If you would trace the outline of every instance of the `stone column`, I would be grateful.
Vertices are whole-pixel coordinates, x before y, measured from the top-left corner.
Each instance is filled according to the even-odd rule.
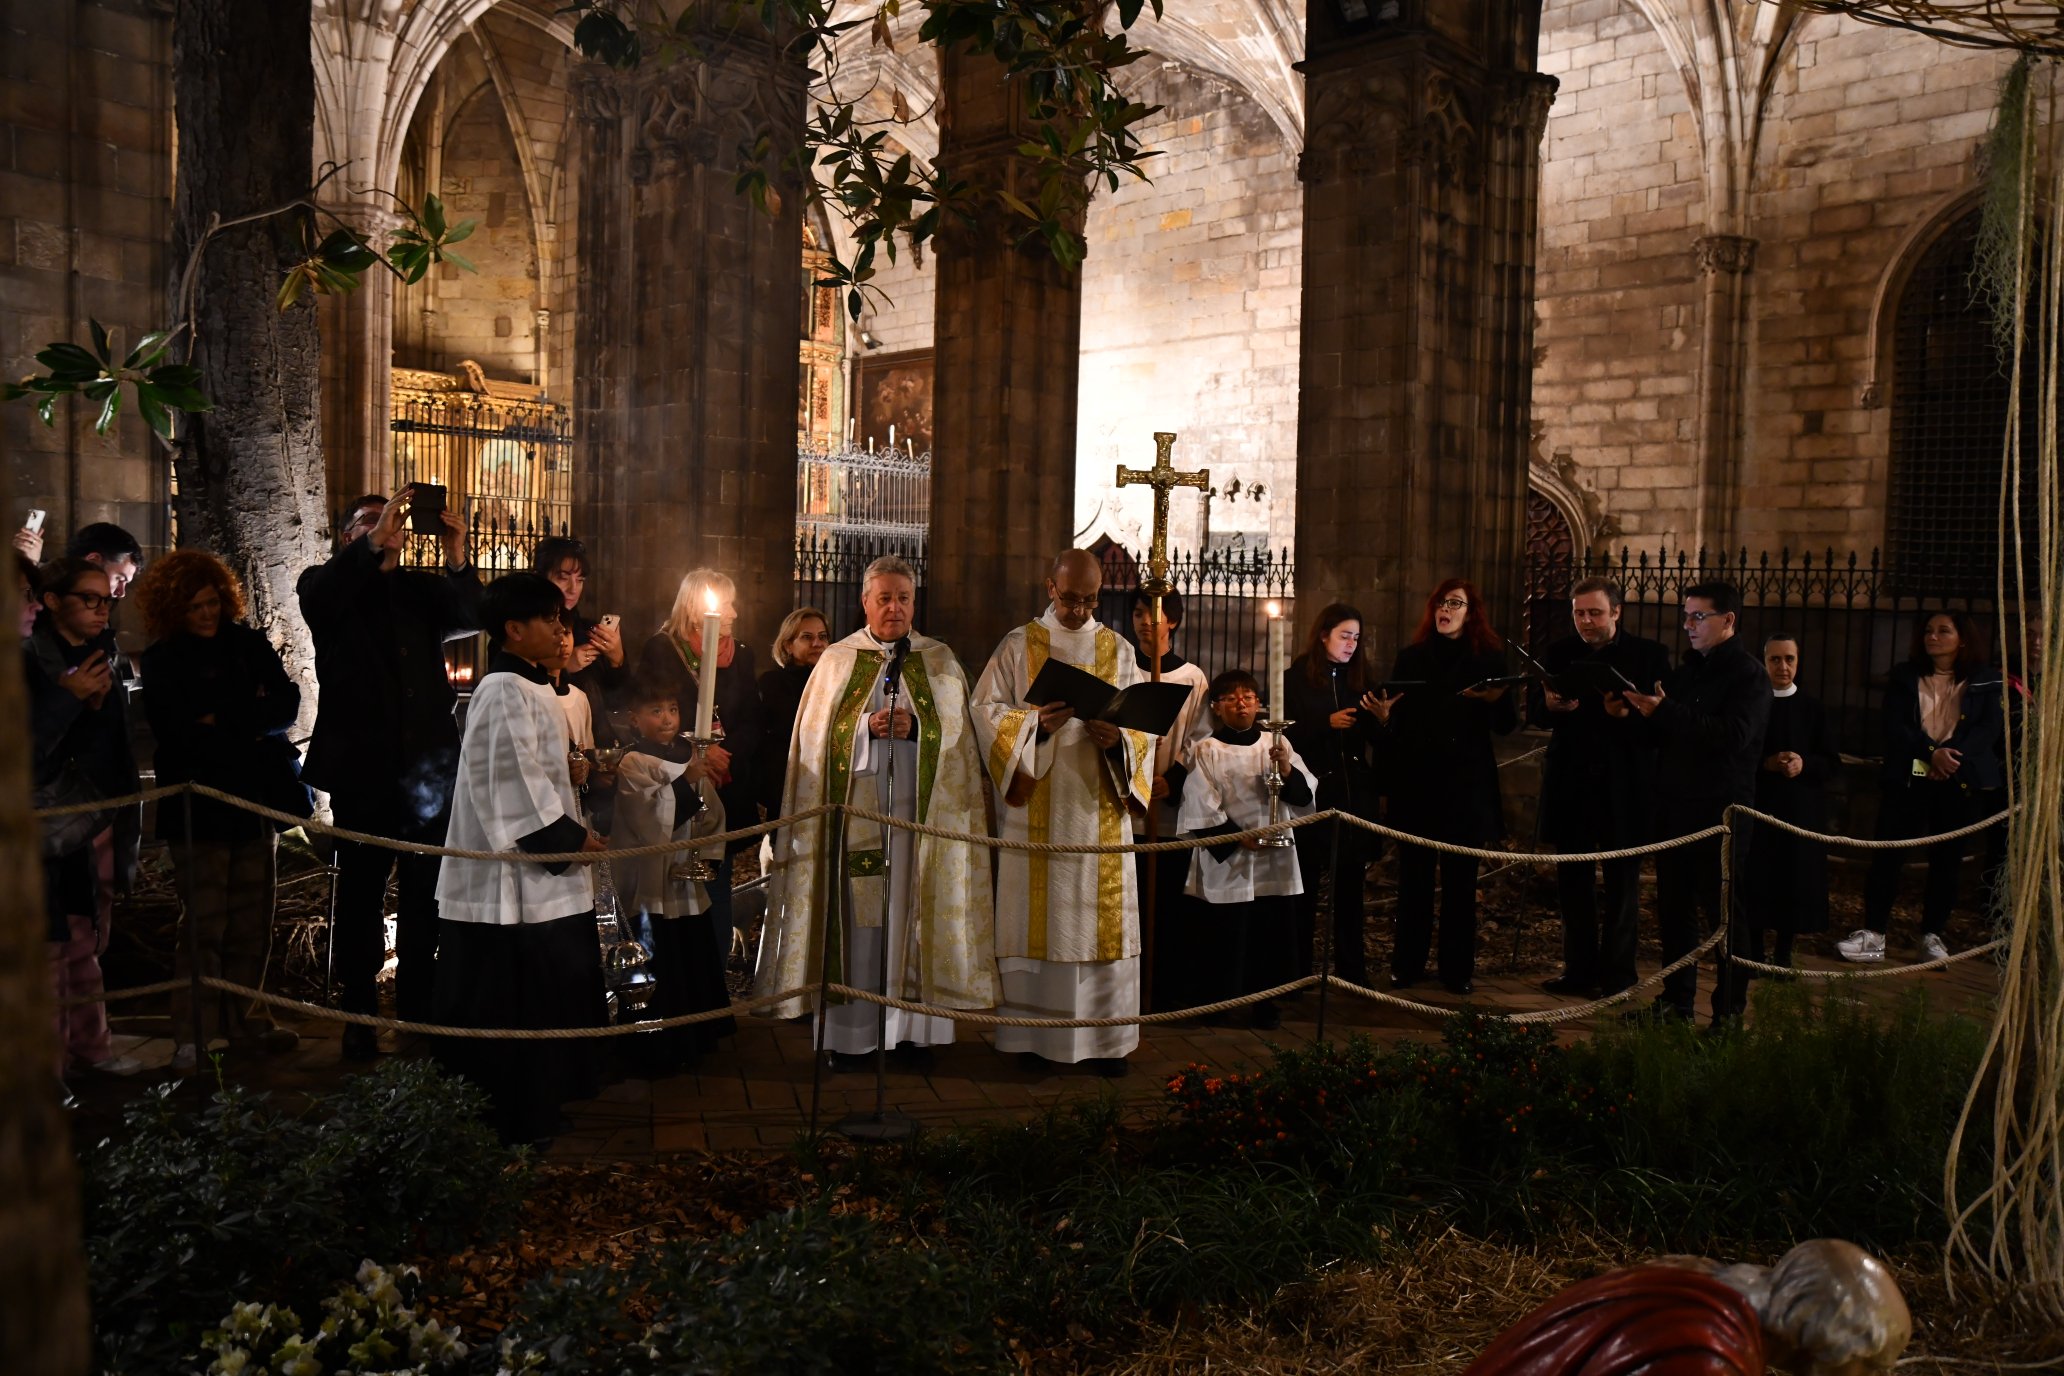
[[[322,344],[322,406],[325,472],[333,507],[362,493],[387,490],[391,482],[391,377],[395,281],[384,268],[374,267],[363,274],[358,291],[318,299]],[[383,248],[399,218],[387,209],[355,200],[331,206],[337,215],[366,234],[376,248]]]
[[[1308,611],[1337,598],[1361,607],[1372,652],[1383,663],[1417,623],[1427,594],[1446,575],[1474,578],[1504,627],[1517,617],[1527,475],[1532,357],[1532,294],[1540,139],[1556,82],[1532,71],[1539,9],[1519,0],[1493,0],[1474,26],[1446,31],[1412,4],[1398,21],[1341,22],[1334,6],[1312,6],[1306,76],[1309,132],[1298,170],[1306,189],[1296,544],[1300,605]]]
[[[722,569],[738,583],[739,637],[756,646],[768,642],[791,601],[802,265],[801,188],[784,183],[765,214],[734,188],[736,150],[770,125],[777,148],[799,141],[808,71],[757,34],[728,29],[706,59],[628,76],[592,69],[581,76],[576,103],[582,141],[575,346],[576,530],[590,543],[594,580],[585,604],[594,613],[619,612],[632,653],[667,613],[681,576],[698,565]]]
[[[1757,240],[1736,235],[1709,235],[1693,241],[1701,280],[1702,320],[1697,453],[1697,510],[1693,546],[1723,557],[1734,543],[1735,524],[1740,508],[1740,487],[1746,429],[1744,421],[1749,282]]]
[[[1024,225],[992,207],[974,225],[941,231],[936,248],[934,451],[925,630],[947,640],[976,675],[1006,630],[1031,618],[1044,606],[1044,581],[1053,556],[1072,543],[1081,310],[1081,275],[1055,262],[1043,244],[1018,244]],[[1017,89],[1003,81],[994,56],[950,51],[941,57],[940,167],[950,175],[988,187],[1005,186],[1027,204],[1037,201],[1036,177],[1014,150],[1031,135]]]

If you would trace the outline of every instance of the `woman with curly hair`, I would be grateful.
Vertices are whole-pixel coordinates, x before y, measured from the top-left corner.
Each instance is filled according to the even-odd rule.
[[[299,691],[266,636],[241,622],[247,606],[238,578],[218,557],[203,551],[182,549],[151,565],[136,590],[150,644],[142,659],[147,717],[156,740],[157,782],[202,784],[296,816],[309,815],[308,796],[299,780],[298,757],[286,737],[299,709]],[[273,923],[277,823],[213,799],[194,796],[158,805],[158,835],[171,844],[181,899],[193,932],[176,954],[179,977],[188,978],[190,955],[201,973],[258,989],[264,980]],[[241,998],[213,994],[203,1004],[201,1036],[268,1050],[291,1050],[299,1038]],[[195,1011],[175,996],[175,1069],[190,1069],[196,1064]],[[185,844],[189,807],[193,841]]]

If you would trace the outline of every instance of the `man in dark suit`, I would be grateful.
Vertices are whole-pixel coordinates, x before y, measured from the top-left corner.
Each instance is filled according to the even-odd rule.
[[[1659,747],[1656,811],[1660,838],[1682,837],[1719,824],[1729,804],[1751,804],[1771,700],[1769,683],[1762,665],[1737,637],[1740,597],[1733,585],[1717,581],[1692,585],[1684,594],[1683,624],[1691,647],[1678,670],[1648,693],[1625,692],[1619,705],[1607,702],[1608,714],[1635,713],[1645,720]],[[1658,922],[1666,964],[1687,954],[1729,917],[1722,907],[1721,838],[1717,836],[1659,853],[1656,859]],[[1653,1014],[1690,1020],[1695,1014],[1697,971],[1693,964],[1667,977]],[[1724,942],[1715,957],[1718,971],[1713,1004],[1716,1025],[1732,1016],[1730,944]]]
[[[1646,843],[1653,835],[1654,741],[1638,720],[1607,715],[1606,696],[1620,678],[1637,687],[1652,687],[1670,672],[1669,652],[1660,643],[1620,631],[1623,594],[1618,584],[1604,578],[1587,578],[1571,588],[1571,610],[1576,633],[1549,645],[1540,662],[1554,677],[1529,706],[1533,725],[1550,731],[1540,795],[1539,838],[1555,852],[1571,853],[1628,848]],[[1595,883],[1599,862],[1564,863],[1557,866],[1558,898],[1564,933],[1565,970],[1543,986],[1551,993],[1588,997],[1622,990],[1634,985],[1641,860],[1630,858],[1602,862],[1604,895],[1601,915]]]
[[[449,508],[442,513],[445,568],[438,572],[399,567],[413,489],[406,488],[391,502],[375,493],[355,500],[340,515],[337,553],[326,563],[303,572],[296,591],[313,637],[321,698],[303,773],[304,782],[328,793],[336,826],[390,838],[442,845],[461,740],[442,650],[443,642],[478,630],[482,587],[465,553],[465,525]],[[345,1011],[376,1012],[376,980],[384,958],[383,902],[390,874],[398,863],[396,998],[401,1018],[428,1021],[437,944],[437,859],[360,844],[339,844],[333,939],[336,977]],[[345,1030],[344,1055],[369,1060],[377,1051],[373,1029],[354,1025]]]

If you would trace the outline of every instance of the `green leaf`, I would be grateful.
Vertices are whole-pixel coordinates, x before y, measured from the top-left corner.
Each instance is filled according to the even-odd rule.
[[[120,409],[121,391],[118,386],[109,391],[94,425],[97,434],[105,435],[114,423]]]
[[[376,262],[379,256],[357,235],[349,230],[339,229],[324,239],[314,255],[329,267],[356,275]]]
[[[463,255],[447,249],[439,254],[440,261],[449,263],[463,271],[470,272],[478,271],[472,261]]]
[[[442,238],[446,230],[446,223],[442,200],[433,193],[426,197],[421,219],[430,239],[435,240]]]
[[[89,323],[94,353],[103,366],[112,362],[112,350],[108,332],[97,319],[90,319]]]
[[[448,245],[462,241],[473,234],[477,226],[477,221],[468,219],[452,226],[442,238],[442,243]]]
[[[129,370],[147,368],[163,355],[172,335],[171,330],[148,333],[141,338],[125,359],[123,367]]]
[[[140,384],[138,388],[137,406],[138,412],[154,432],[167,442],[172,441],[174,421],[171,413],[147,384]],[[183,407],[179,409],[191,410],[197,408]]]

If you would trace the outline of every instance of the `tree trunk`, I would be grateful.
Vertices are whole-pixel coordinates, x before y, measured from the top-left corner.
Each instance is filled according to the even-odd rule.
[[[299,212],[227,230],[209,243],[195,280],[193,358],[215,410],[186,419],[176,460],[178,543],[218,553],[245,580],[252,623],[266,631],[303,690],[304,714],[314,711],[313,651],[294,591],[300,571],[326,557],[326,494],[320,438],[320,346],[316,308],[309,297],[282,314],[274,301],[284,270],[300,257]],[[173,30],[173,79],[178,157],[172,248],[173,291],[212,215],[228,219],[278,206],[307,194],[311,186],[314,106],[310,0],[177,0]]]
[[[0,906],[0,1345],[8,1370],[82,1376],[88,1364],[87,1298],[80,1242],[79,1200],[67,1120],[57,1101],[54,1031],[42,891],[40,829],[31,814],[28,710],[16,639],[0,629],[0,720],[16,724],[0,732],[0,874],[8,875],[8,901]],[[0,490],[6,486],[7,465],[0,465]]]

